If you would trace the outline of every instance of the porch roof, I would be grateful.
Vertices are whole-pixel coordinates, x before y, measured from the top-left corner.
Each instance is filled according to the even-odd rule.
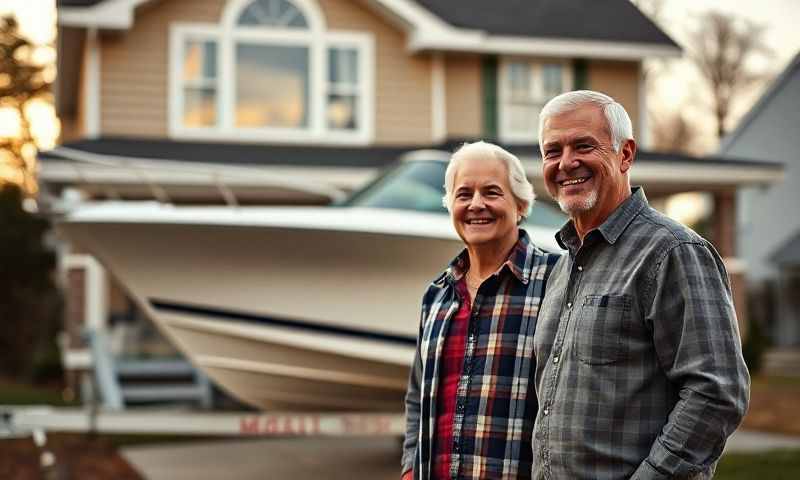
[[[209,176],[188,175],[184,172],[202,170],[213,176],[245,176],[244,181],[255,172],[265,175],[276,174],[288,179],[306,178],[346,190],[356,188],[404,154],[414,150],[429,149],[453,152],[464,140],[451,140],[438,144],[363,147],[283,145],[195,142],[160,139],[104,137],[73,142],[39,154],[43,182],[60,183],[91,179],[93,175],[122,167],[147,172],[148,177],[158,176],[163,182],[173,178],[199,185],[210,184]],[[783,164],[717,156],[703,157],[639,150],[632,171],[632,182],[644,185],[650,196],[701,190],[730,190],[743,186],[768,185],[783,178]],[[521,159],[534,186],[544,192],[541,174],[541,158],[537,144],[502,145]],[[142,174],[127,176],[126,183],[142,183]],[[252,187],[260,185],[255,174]]]

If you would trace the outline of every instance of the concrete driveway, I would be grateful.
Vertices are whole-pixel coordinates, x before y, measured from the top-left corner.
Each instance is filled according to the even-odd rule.
[[[250,480],[277,479],[299,480],[314,479],[343,480],[397,480],[400,475],[400,465],[401,447],[399,438],[372,437],[364,438],[283,438],[205,441],[182,444],[139,446],[122,449],[122,455],[147,480],[200,480],[223,479]]]

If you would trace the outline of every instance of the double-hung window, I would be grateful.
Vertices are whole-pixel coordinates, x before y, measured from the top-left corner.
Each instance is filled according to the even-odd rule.
[[[323,18],[314,0],[231,0],[219,24],[178,24],[171,27],[170,132],[173,137],[183,138],[312,143],[369,143],[373,129],[373,39],[368,33],[326,31]]]
[[[500,99],[498,103],[500,126],[499,136],[502,141],[513,143],[534,143],[538,141],[538,124],[539,114],[545,103],[555,96],[571,88],[571,73],[566,62],[551,62],[514,59],[502,62],[500,70]]]

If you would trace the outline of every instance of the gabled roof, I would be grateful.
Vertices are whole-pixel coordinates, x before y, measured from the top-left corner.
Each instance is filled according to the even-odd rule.
[[[739,122],[735,129],[723,139],[718,149],[721,154],[726,154],[740,136],[744,134],[778,94],[796,77],[796,81],[800,81],[800,52],[798,52],[788,65],[774,81],[767,90]],[[797,122],[799,117],[787,120]]]
[[[641,12],[627,0],[477,0],[365,0],[364,4],[403,27],[408,33],[408,48],[412,51],[461,51],[512,54],[637,60],[655,56],[677,56],[681,54],[681,48]],[[56,0],[60,10],[59,23],[66,26],[83,26],[114,29],[129,29],[134,22],[134,10],[140,5],[151,0]]]
[[[57,0],[57,7],[86,7],[101,3],[105,0]]]
[[[564,38],[659,44],[680,48],[676,43],[628,0],[457,0],[414,0],[452,26],[467,29],[483,30],[493,35],[501,35],[525,37]]]
[[[800,231],[792,237],[771,256],[769,260],[782,267],[800,267]]]

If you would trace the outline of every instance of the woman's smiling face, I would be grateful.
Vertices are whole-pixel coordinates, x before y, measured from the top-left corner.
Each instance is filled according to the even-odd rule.
[[[495,242],[499,245],[516,231],[521,209],[511,190],[507,165],[501,160],[490,158],[465,157],[459,162],[455,176],[453,191],[452,218],[456,231],[467,246],[484,246]]]

